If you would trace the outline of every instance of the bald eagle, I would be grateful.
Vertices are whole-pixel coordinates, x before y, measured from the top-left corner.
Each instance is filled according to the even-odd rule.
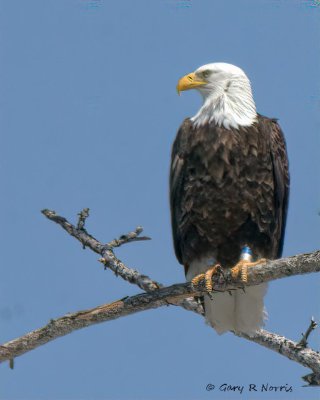
[[[234,273],[243,273],[244,266],[255,266],[253,260],[279,258],[282,252],[287,212],[289,188],[288,160],[284,136],[276,119],[265,117],[257,113],[250,82],[243,70],[233,65],[224,63],[211,63],[203,66],[181,78],[177,86],[178,92],[196,88],[203,97],[203,104],[194,117],[185,119],[178,131],[172,149],[170,176],[170,201],[173,238],[176,257],[184,267],[187,280],[195,280],[201,274],[206,273],[206,278],[216,271],[214,266],[219,264],[223,268],[230,269]],[[203,300],[207,322],[220,334],[229,331],[242,332],[252,335],[263,326],[265,317],[263,300],[267,287],[266,283],[230,292],[212,292],[211,296],[205,295]]]

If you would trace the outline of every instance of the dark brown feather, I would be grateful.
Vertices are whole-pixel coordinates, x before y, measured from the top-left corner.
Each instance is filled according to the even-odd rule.
[[[170,200],[173,238],[176,255],[180,263],[187,267],[193,260],[208,256],[213,257],[225,267],[232,267],[239,259],[241,248],[246,244],[250,246],[255,257],[277,258],[281,255],[283,244],[288,202],[289,182],[288,163],[284,136],[276,120],[259,115],[256,123],[250,127],[235,129],[226,129],[211,123],[195,129],[190,119],[185,120],[179,130],[173,145],[170,175]]]

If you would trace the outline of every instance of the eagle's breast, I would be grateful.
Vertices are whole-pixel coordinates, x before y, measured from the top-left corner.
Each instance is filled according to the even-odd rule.
[[[173,191],[177,190],[172,201],[172,207],[175,211],[177,228],[180,236],[178,244],[182,262],[187,264],[201,255],[211,254],[222,264],[231,265],[237,261],[242,246],[249,242],[254,248],[259,256],[270,257],[272,249],[271,240],[275,228],[274,181],[270,142],[271,138],[263,124],[262,117],[259,117],[258,122],[250,127],[235,129],[226,129],[213,123],[206,124],[201,127],[195,127],[190,120],[186,119],[177,136],[173,149],[173,165],[179,166],[177,170],[178,176],[174,176],[174,171],[171,171],[171,182]]]

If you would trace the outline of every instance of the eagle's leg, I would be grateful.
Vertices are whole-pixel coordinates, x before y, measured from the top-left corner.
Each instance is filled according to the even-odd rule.
[[[251,249],[247,246],[246,246],[242,249],[240,261],[231,269],[231,275],[233,279],[239,278],[239,274],[242,282],[246,283],[247,281],[247,276],[248,268],[250,268],[260,264],[265,264],[267,260],[263,258],[260,259],[254,262],[252,262],[252,254]]]
[[[218,263],[208,269],[203,275],[203,273],[196,276],[192,279],[192,286],[196,288],[202,280],[205,280],[205,286],[208,293],[210,293],[213,291],[212,278],[213,274],[221,273],[221,267]]]

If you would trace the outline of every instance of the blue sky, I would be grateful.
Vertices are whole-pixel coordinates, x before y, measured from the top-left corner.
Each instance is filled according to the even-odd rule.
[[[88,308],[139,292],[137,288],[103,270],[96,256],[42,216],[39,210],[50,207],[74,222],[80,209],[90,207],[91,215],[86,228],[99,239],[106,242],[140,225],[153,240],[124,246],[116,253],[124,262],[164,284],[184,282],[183,270],[175,260],[171,239],[168,198],[168,174],[171,143],[182,120],[196,112],[202,101],[197,93],[189,92],[178,98],[175,89],[178,78],[205,63],[219,61],[230,62],[243,68],[250,77],[258,110],[262,114],[279,119],[287,139],[292,185],[284,255],[294,255],[319,248],[319,49],[319,7],[312,1],[262,1],[158,0],[112,1],[0,0],[0,113],[1,135],[0,159],[1,205],[1,234],[0,329],[1,342],[15,338],[66,313]],[[236,399],[242,394],[205,391],[207,383],[293,385],[293,393],[245,395],[247,399],[319,399],[319,392],[313,388],[302,388],[302,377],[308,370],[270,351],[229,334],[220,337],[196,315],[174,307],[149,311],[78,331],[17,358],[13,372],[6,364],[0,365],[0,399]],[[319,319],[319,276],[309,275],[271,283],[266,299],[269,318],[266,328],[297,341],[312,315]],[[318,332],[310,338],[310,345],[319,350]]]

